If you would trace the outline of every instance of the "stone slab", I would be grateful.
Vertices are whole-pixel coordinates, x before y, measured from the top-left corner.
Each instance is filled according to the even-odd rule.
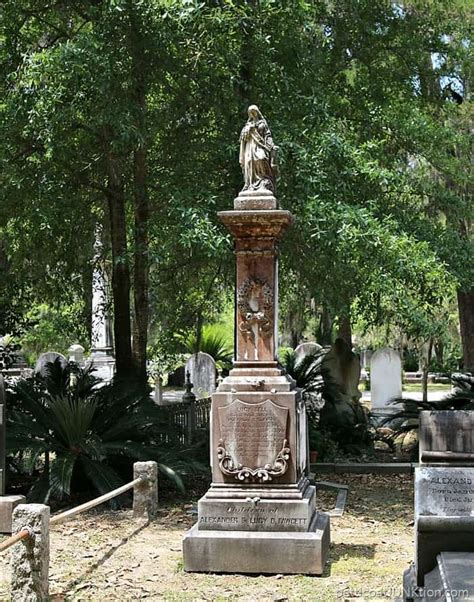
[[[426,576],[424,587],[425,599],[435,599],[445,601],[459,599],[466,601],[474,600],[474,553],[442,552],[437,558],[437,565],[436,569]],[[431,592],[441,594],[436,598],[430,598],[426,596]]]
[[[445,468],[441,467],[421,467],[415,470],[415,516],[463,517],[469,516],[474,517],[474,468],[454,467]]]
[[[207,572],[257,574],[297,574],[320,575],[324,572],[330,541],[330,528],[329,515],[322,513],[317,513],[308,532],[285,532],[213,531],[199,530],[197,525],[187,532],[183,540],[184,569],[189,572]]]
[[[252,498],[242,499],[231,499],[221,500],[201,498],[198,504],[198,522],[199,530],[262,531],[270,531],[307,532],[315,511],[315,504],[316,496],[315,487],[310,486],[306,489],[303,499],[299,500],[290,499],[284,500],[262,499],[256,498],[257,502],[251,502]]]
[[[12,517],[14,509],[20,504],[25,503],[25,497],[21,495],[12,495],[8,496],[0,496],[0,533],[5,533],[9,534],[12,533]]]
[[[420,416],[420,462],[429,463],[438,462],[474,465],[474,412],[458,410],[454,412],[450,411],[421,411]]]

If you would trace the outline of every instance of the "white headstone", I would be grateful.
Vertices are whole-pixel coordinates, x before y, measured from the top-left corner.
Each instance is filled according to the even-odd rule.
[[[69,347],[68,351],[69,355],[69,360],[74,362],[81,366],[84,364],[84,356],[85,348],[78,344],[74,344]]]
[[[400,356],[398,352],[390,348],[383,348],[372,354],[371,361],[370,379],[371,385],[371,397],[372,409],[384,409],[393,398],[400,398],[402,395],[402,365]]]
[[[307,342],[299,345],[295,350],[296,357],[296,361],[299,362],[307,355],[310,354],[315,353],[322,349],[320,345],[314,342]]]
[[[67,360],[63,355],[56,352],[47,352],[40,355],[36,363],[34,372],[42,376],[46,376],[46,365],[49,363],[54,363],[58,358],[63,368],[67,365]]]
[[[190,378],[191,382],[194,386],[193,391],[198,399],[210,396],[216,389],[216,379],[217,375],[216,370],[216,364],[213,358],[208,353],[199,352],[191,356],[186,363],[186,372],[190,371]]]
[[[164,405],[163,400],[163,381],[161,376],[157,376],[155,380],[155,388],[154,395],[155,403],[158,405]]]

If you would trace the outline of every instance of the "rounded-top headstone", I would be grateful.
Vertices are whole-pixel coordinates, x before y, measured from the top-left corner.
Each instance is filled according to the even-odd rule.
[[[84,364],[84,355],[85,349],[79,344],[74,344],[69,347],[68,351],[69,355],[69,361],[73,361],[80,365]]]
[[[42,376],[46,376],[46,365],[49,363],[54,363],[58,358],[63,368],[67,365],[67,360],[63,355],[56,352],[47,352],[40,355],[36,363],[34,373]]]
[[[386,408],[391,400],[402,396],[402,366],[400,354],[396,350],[389,348],[383,348],[378,350],[372,355],[371,360],[370,378],[371,386],[371,398],[372,408]]]
[[[306,342],[297,346],[295,350],[296,357],[296,361],[299,362],[307,355],[315,353],[322,349],[321,345],[314,342]]]
[[[205,398],[211,395],[216,389],[216,383],[217,373],[215,360],[208,354],[203,352],[199,352],[193,355],[187,360],[185,370],[190,373],[190,381],[193,385],[193,389],[198,399]]]

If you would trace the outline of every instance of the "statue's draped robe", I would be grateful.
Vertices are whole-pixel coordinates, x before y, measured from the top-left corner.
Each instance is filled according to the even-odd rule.
[[[269,128],[264,120],[259,120],[248,132],[247,129],[251,123],[246,124],[242,131],[240,143],[240,150],[239,161],[243,171],[244,179],[244,190],[255,190],[261,187],[274,192],[275,179],[272,164],[272,154],[274,150],[273,142]]]

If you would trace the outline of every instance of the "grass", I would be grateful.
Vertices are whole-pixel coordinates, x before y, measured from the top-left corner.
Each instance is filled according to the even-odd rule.
[[[433,383],[428,383],[428,392],[446,392],[446,394],[451,392],[451,384]],[[417,392],[422,393],[422,388],[421,383],[404,383],[403,386],[403,390],[407,392]]]
[[[128,601],[141,599],[189,602],[193,601],[236,600],[252,602],[275,601],[339,602],[346,599],[385,601],[400,596],[403,572],[413,557],[413,493],[412,478],[407,475],[324,475],[324,479],[345,483],[350,489],[344,516],[331,518],[331,545],[328,564],[322,577],[295,575],[248,576],[244,575],[189,574],[183,571],[181,545],[183,534],[197,519],[189,514],[189,503],[196,504],[198,498],[161,503],[159,517],[149,525],[133,520],[130,511],[112,511],[104,509],[86,514],[51,529],[51,552],[50,585],[52,602],[73,601]],[[9,600],[9,570],[6,562],[0,564],[0,600]],[[335,495],[325,491],[318,495],[318,505],[322,510],[334,507]]]

